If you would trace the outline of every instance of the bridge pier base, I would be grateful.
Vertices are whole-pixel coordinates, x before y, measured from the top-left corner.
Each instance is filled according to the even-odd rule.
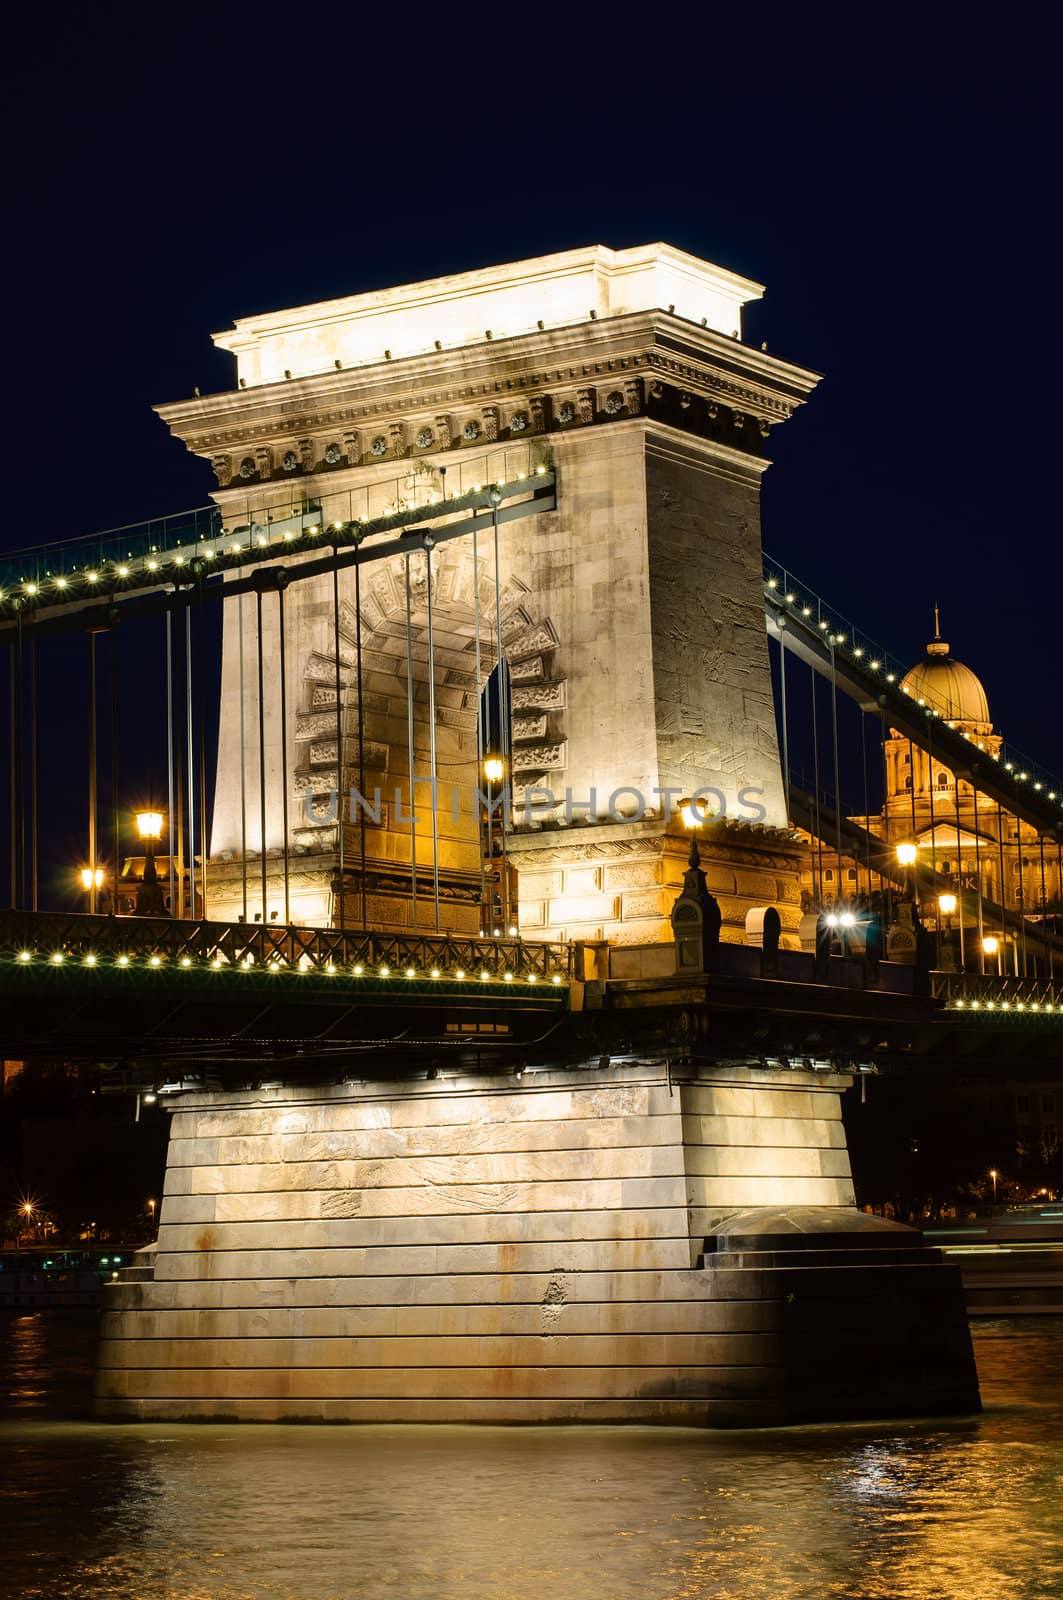
[[[716,1426],[972,1411],[979,1405],[959,1276],[912,1232],[855,1211],[839,1103],[845,1077],[736,1066],[683,1069],[630,1065],[585,1070],[200,1092],[176,1097],[153,1278],[114,1285],[103,1317],[96,1414],[115,1419],[414,1422],[630,1422]]]

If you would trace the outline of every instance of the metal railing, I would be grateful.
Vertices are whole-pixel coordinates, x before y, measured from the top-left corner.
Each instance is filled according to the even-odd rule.
[[[279,554],[288,555],[329,543],[329,531],[356,529],[359,539],[398,530],[396,524],[446,515],[474,505],[488,484],[503,484],[508,498],[531,492],[553,467],[546,441],[538,438],[523,444],[504,444],[460,452],[437,462],[416,456],[388,462],[357,488],[328,489],[327,480],[315,479],[312,497],[297,484],[270,480],[249,489],[243,505],[228,491],[224,510],[212,505],[93,534],[26,547],[0,555],[0,603],[17,602],[27,614],[38,608],[187,579],[186,569],[197,559],[211,563],[210,570],[230,570]]]
[[[159,967],[232,969],[353,976],[439,978],[568,984],[572,967],[572,946],[558,942],[537,942],[520,939],[386,933],[360,929],[329,929],[152,918],[0,911],[0,948],[9,959],[22,964]]]
[[[896,694],[903,694],[945,723],[960,720],[955,706],[935,695],[924,683],[921,695],[915,698],[900,687],[911,668],[890,653],[788,569],[765,553],[763,559],[764,583],[772,602],[821,637],[824,647],[839,652]],[[1028,786],[1059,806],[1063,806],[1063,781],[1008,743],[1002,742],[999,757],[991,758],[1018,783]]]
[[[931,974],[931,992],[933,997],[946,1000],[950,1006],[991,1012],[1008,1011],[1063,1015],[1063,985],[1057,979],[956,973],[936,971]]]

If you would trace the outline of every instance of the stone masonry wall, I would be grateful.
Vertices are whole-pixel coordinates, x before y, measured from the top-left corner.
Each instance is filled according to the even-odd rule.
[[[109,1291],[100,1350],[97,1410],[109,1417],[466,1421],[651,1420],[703,1422],[778,1368],[772,1312],[758,1303],[721,1303],[697,1260],[710,1222],[741,1208],[779,1203],[842,1206],[853,1203],[836,1078],[735,1068],[669,1084],[658,1070],[621,1067],[597,1072],[205,1094],[184,1097],[174,1117],[153,1282],[119,1284]]]

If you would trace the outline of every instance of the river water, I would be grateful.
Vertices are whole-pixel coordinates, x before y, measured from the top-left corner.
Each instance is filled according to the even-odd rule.
[[[973,1325],[985,1412],[967,1420],[725,1433],[627,1428],[554,1429],[116,1425],[91,1423],[87,1415],[94,1332],[93,1319],[52,1313],[0,1319],[0,1540],[0,1595],[29,1600],[494,1600],[956,1600],[1048,1600],[1063,1596],[1063,1317],[981,1321]]]

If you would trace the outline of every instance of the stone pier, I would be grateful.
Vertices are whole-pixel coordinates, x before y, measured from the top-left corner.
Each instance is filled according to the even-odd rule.
[[[399,1422],[607,1422],[753,1426],[809,1416],[859,1416],[975,1410],[977,1391],[958,1276],[912,1232],[856,1212],[839,1103],[847,1079],[833,1074],[747,1067],[661,1068],[633,1064],[583,1070],[188,1093],[176,1097],[154,1273],[140,1267],[110,1290],[102,1331],[96,1411],[107,1418]]]

